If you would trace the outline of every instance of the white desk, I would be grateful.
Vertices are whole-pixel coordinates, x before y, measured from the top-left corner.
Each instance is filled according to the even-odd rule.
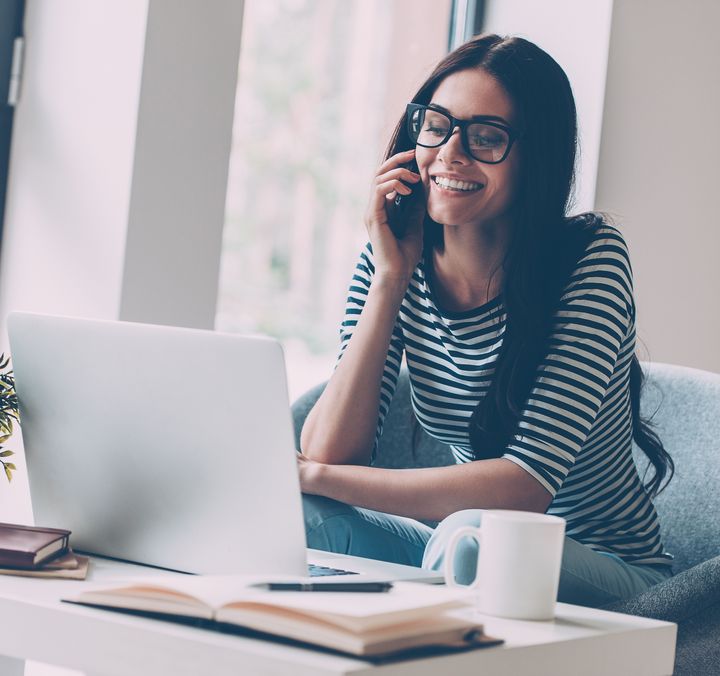
[[[45,580],[0,576],[0,655],[8,656],[0,664],[11,665],[13,657],[20,668],[23,659],[36,660],[83,671],[89,676],[243,676],[252,674],[306,676],[353,674],[414,675],[515,675],[582,676],[607,675],[658,676],[672,674],[677,625],[558,603],[556,620],[549,622],[512,621],[478,615],[488,633],[506,639],[503,646],[450,655],[375,666],[358,659],[341,657],[270,642],[218,633],[164,622],[60,603],[61,597],[74,595],[87,583],[62,580]],[[100,560],[94,561],[89,581],[103,581],[117,576],[163,574],[150,569]]]

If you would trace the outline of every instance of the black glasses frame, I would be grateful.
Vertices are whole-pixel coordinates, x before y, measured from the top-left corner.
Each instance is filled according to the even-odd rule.
[[[498,122],[493,119],[487,119],[481,116],[468,120],[461,120],[456,118],[444,111],[427,105],[411,103],[407,104],[406,115],[407,134],[418,145],[429,148],[437,148],[447,143],[456,128],[460,129],[461,142],[464,150],[471,157],[480,162],[488,164],[499,164],[506,159],[519,135],[506,125]],[[471,150],[467,135],[467,130],[470,125],[478,123],[497,128],[505,132],[508,137],[508,143],[504,153],[500,159],[492,161],[481,159],[475,156]],[[415,138],[412,119],[414,113],[418,111],[429,111],[441,114],[448,118],[451,123],[445,138],[435,144],[429,145],[418,142]]]

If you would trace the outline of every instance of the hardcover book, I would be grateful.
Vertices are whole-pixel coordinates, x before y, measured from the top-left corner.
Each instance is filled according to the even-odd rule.
[[[70,531],[62,529],[38,527],[4,523],[0,523],[0,567],[11,568],[22,568],[31,569],[40,566],[45,562],[64,553],[68,547]]]
[[[495,645],[503,641],[485,636],[480,625],[467,615],[471,601],[465,591],[407,582],[395,583],[391,590],[385,593],[269,591],[255,588],[244,578],[221,576],[181,576],[164,583],[156,578],[107,588],[91,589],[65,601],[178,621],[196,620],[198,625],[207,628],[243,628],[253,633],[278,637],[359,656],[387,656],[417,648],[442,647],[452,649]]]

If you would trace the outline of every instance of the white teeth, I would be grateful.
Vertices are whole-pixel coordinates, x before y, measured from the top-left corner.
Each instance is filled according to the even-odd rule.
[[[463,191],[472,191],[480,189],[482,185],[478,183],[461,181],[439,176],[435,176],[434,180],[437,185],[444,188],[449,189]]]

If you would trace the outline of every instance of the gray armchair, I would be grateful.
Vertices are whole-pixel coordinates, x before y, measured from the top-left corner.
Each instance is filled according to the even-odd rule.
[[[608,610],[672,621],[678,623],[678,636],[675,675],[720,674],[720,489],[720,375],[684,367],[661,364],[644,364],[649,379],[641,398],[641,408],[644,415],[653,417],[659,435],[675,462],[675,475],[668,487],[655,499],[665,546],[675,557],[673,568],[676,576],[631,599],[606,606]],[[644,456],[640,454],[635,457],[641,468],[645,466]]]
[[[720,674],[720,489],[720,375],[678,366],[648,363],[643,366],[648,376],[641,402],[642,414],[652,417],[656,430],[675,461],[675,476],[667,489],[654,500],[660,517],[665,546],[675,557],[675,576],[634,598],[607,606],[608,610],[672,621],[679,624],[675,674],[684,675]],[[410,404],[410,388],[407,373],[403,370],[387,417],[375,465],[394,468],[451,465],[453,461],[447,448],[427,435],[415,421]],[[294,402],[293,411],[297,449],[301,429],[306,416],[325,387],[321,383]],[[638,452],[636,459],[642,471],[646,465],[645,456]]]

